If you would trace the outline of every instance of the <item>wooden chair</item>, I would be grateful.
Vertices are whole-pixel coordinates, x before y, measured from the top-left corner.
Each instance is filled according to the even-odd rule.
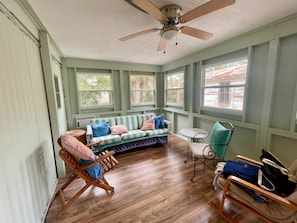
[[[281,197],[276,194],[263,189],[240,178],[231,175],[226,179],[222,177],[219,177],[217,182],[219,187],[223,190],[222,198],[220,203],[218,204],[213,200],[209,200],[209,205],[223,217],[229,222],[239,222],[224,210],[225,206],[224,205],[227,199],[236,205],[241,207],[252,213],[266,222],[278,222],[276,223],[285,222],[294,222],[297,218],[297,191],[294,192],[287,197]],[[242,188],[247,188],[254,191],[259,195],[266,197],[267,201],[261,203],[257,201],[251,196],[246,193]],[[263,165],[262,163],[243,156],[236,156],[234,160],[241,160],[257,166]],[[297,161],[296,159],[289,168],[289,172],[297,177]]]
[[[113,151],[100,152],[98,159],[95,160],[87,164],[83,165],[80,164],[78,158],[74,156],[61,146],[61,142],[60,137],[57,143],[62,147],[59,153],[60,156],[68,167],[73,173],[66,183],[57,191],[55,195],[53,201],[58,196],[60,196],[63,205],[60,211],[58,212],[57,217],[62,216],[65,212],[79,197],[79,196],[91,186],[95,186],[104,189],[108,193],[114,193],[114,187],[109,185],[107,181],[104,176],[104,174],[115,167],[119,162],[112,156],[116,153]],[[67,201],[65,200],[64,191],[74,180],[80,178],[85,181],[85,185],[71,198]],[[102,167],[102,178],[96,179],[90,176],[86,171],[86,169],[95,165],[96,163],[100,163]],[[90,148],[93,146],[99,146],[100,141],[85,145]]]

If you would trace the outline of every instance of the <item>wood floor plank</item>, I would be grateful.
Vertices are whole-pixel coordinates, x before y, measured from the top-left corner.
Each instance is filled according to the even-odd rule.
[[[218,193],[213,189],[212,184],[214,175],[213,171],[207,168],[203,171],[198,173],[194,183],[190,180],[193,174],[193,162],[191,159],[186,165],[184,162],[188,145],[186,141],[176,136],[170,135],[170,144],[150,147],[143,149],[114,155],[120,163],[117,167],[105,175],[108,182],[116,188],[114,194],[109,194],[100,188],[91,187],[84,192],[66,212],[62,217],[58,218],[56,216],[61,206],[59,198],[53,201],[46,218],[47,223],[93,222],[108,223],[153,223],[194,222],[205,223],[209,222],[214,223],[222,223],[226,222],[223,218],[218,215],[214,210],[209,207],[208,201],[214,197],[218,197]],[[254,222],[259,222],[259,220],[249,215],[240,212],[236,209],[231,209],[239,222],[249,223]],[[71,197],[78,189],[84,185],[83,180],[75,180],[70,187],[65,190],[65,199]],[[59,179],[57,190],[65,182],[67,178]]]

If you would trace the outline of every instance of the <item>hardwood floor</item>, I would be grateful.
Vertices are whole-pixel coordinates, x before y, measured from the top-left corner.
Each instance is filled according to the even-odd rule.
[[[186,157],[187,145],[187,141],[183,140],[176,136],[171,135],[169,144],[162,146],[149,147],[144,149],[115,155],[120,163],[115,170],[108,172],[105,176],[108,182],[116,188],[114,194],[107,194],[102,188],[91,187],[81,195],[77,201],[70,207],[62,217],[55,218],[61,205],[59,198],[53,201],[46,218],[46,223],[67,223],[74,222],[127,223],[178,222],[182,223],[189,222],[202,222],[221,223],[226,221],[212,209],[208,206],[208,200],[214,197],[218,197],[220,193],[213,190],[212,183],[214,174],[213,170],[206,168],[204,172],[199,172],[196,177],[194,183],[190,180],[193,173],[193,162],[191,159],[187,164],[183,163]],[[234,214],[239,222],[251,223],[252,222],[261,222],[254,217],[241,211],[230,205],[230,212]],[[65,190],[66,196],[72,196],[84,182],[79,179],[72,183],[68,190]],[[67,178],[59,180],[57,188],[60,188]]]

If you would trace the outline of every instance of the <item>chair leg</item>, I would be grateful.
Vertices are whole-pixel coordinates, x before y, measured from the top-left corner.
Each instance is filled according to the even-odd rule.
[[[204,170],[205,168],[205,164],[206,166],[205,161],[204,159],[203,162],[203,168],[198,170],[196,168],[196,166],[198,158],[194,157],[194,173],[192,178],[191,179],[192,183],[195,177],[196,173],[197,172],[199,172]]]
[[[66,204],[65,202],[63,192],[64,191],[60,190],[60,195],[62,195],[62,199],[63,205],[62,209],[60,211],[57,216],[58,218],[62,216],[65,212],[78,198],[90,185],[91,184],[86,184],[83,188],[76,193]]]
[[[63,184],[62,187],[58,190],[60,191],[57,191],[55,195],[53,200],[59,195],[61,191],[62,191],[70,184],[77,178],[79,177],[75,174],[73,174],[68,180],[65,184],[64,182],[64,186]]]
[[[186,160],[184,160],[185,165],[188,161],[189,159],[189,151],[190,149],[188,145],[187,151],[187,155]]]
[[[196,166],[197,158],[195,158],[194,161],[194,173],[192,178],[191,179],[192,183],[194,178],[195,178],[196,172]]]

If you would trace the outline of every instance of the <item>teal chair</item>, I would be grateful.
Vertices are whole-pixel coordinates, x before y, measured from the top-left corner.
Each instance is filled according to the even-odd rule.
[[[214,125],[213,126],[210,136],[210,140],[209,144],[205,143],[193,142],[189,143],[189,147],[192,153],[192,155],[194,159],[194,174],[191,180],[192,182],[197,172],[198,171],[204,170],[206,163],[205,165],[206,160],[213,160],[213,164],[215,164],[214,160],[224,160],[224,157],[229,143],[233,134],[234,130],[234,126],[230,122],[226,122],[216,121]],[[199,159],[202,163],[203,164],[203,168],[199,170],[196,169],[196,165]]]

